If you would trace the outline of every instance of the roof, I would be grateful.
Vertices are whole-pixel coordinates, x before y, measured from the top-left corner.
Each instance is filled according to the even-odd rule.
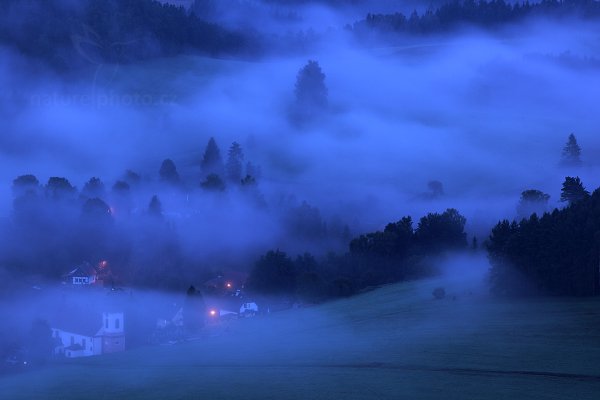
[[[77,266],[72,270],[63,276],[67,278],[74,277],[84,277],[93,276],[97,274],[97,272],[95,268],[90,264],[86,262]]]

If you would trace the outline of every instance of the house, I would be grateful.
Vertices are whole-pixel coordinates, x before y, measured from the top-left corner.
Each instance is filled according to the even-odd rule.
[[[97,270],[88,263],[83,263],[72,270],[63,276],[65,283],[69,283],[73,285],[91,285],[96,283]]]
[[[72,358],[90,356],[123,351],[125,350],[125,341],[124,316],[123,312],[104,312],[101,319],[88,317],[63,319],[52,327],[52,335],[57,343],[55,350],[55,354],[62,354],[68,358]]]
[[[240,313],[239,311],[240,316],[248,317],[256,315],[258,312],[258,305],[254,302],[246,302],[248,303],[243,303],[240,308]]]
[[[105,282],[113,282],[113,277],[110,268],[106,260],[101,260],[95,266],[87,262],[81,264],[77,266],[72,270],[63,276],[63,279],[66,284],[70,284],[74,286],[78,286],[93,285],[103,287]]]

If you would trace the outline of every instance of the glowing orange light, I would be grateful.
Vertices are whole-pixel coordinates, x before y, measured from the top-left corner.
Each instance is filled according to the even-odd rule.
[[[231,283],[227,283],[226,285],[229,289],[230,288],[232,287]]]
[[[216,310],[210,310],[210,314],[211,316],[215,316],[216,314]]]

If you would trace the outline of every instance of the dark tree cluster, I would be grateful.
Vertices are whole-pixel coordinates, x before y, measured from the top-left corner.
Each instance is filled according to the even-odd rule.
[[[23,175],[14,179],[12,188],[14,197],[12,219],[0,227],[9,243],[0,254],[1,263],[20,275],[40,275],[53,279],[59,279],[75,266],[85,262],[90,262],[95,265],[103,260],[109,260],[112,269],[111,280],[105,284],[121,284],[125,282],[142,286],[165,287],[176,287],[181,278],[180,269],[182,261],[177,237],[162,214],[162,204],[155,194],[141,211],[134,209],[135,203],[133,197],[142,184],[140,176],[128,170],[122,178],[117,180],[109,191],[98,177],[91,178],[80,191],[64,177],[50,177],[45,185],[41,185],[34,175]]]
[[[341,255],[330,254],[322,260],[318,260],[308,253],[300,256],[293,260],[281,251],[271,251],[261,257],[252,270],[247,285],[248,290],[260,295],[285,296],[308,302],[315,302],[330,298],[350,295],[367,287],[429,276],[435,272],[430,259],[450,251],[458,251],[467,249],[466,234],[464,230],[466,219],[454,209],[449,209],[442,213],[431,213],[421,218],[415,230],[410,217],[405,217],[395,223],[388,224],[384,230],[362,235],[350,241],[348,253]]]
[[[79,1],[49,0],[3,0],[0,6],[0,42],[17,48],[20,53],[41,59],[59,68],[72,68],[87,61],[95,64],[114,63],[124,63],[151,57],[173,55],[188,51],[197,51],[213,55],[247,53],[253,51],[247,36],[201,20],[193,13],[188,13],[184,8],[153,0],[83,0]]]
[[[577,16],[592,19],[600,18],[600,2],[593,0],[580,1],[576,0],[545,0],[538,2],[507,2],[503,0],[466,0],[464,1],[451,1],[436,8],[430,7],[424,13],[418,14],[415,10],[409,17],[401,13],[389,14],[368,14],[365,19],[355,23],[350,29],[360,36],[372,33],[388,33],[431,34],[447,32],[461,27],[472,26],[488,29],[505,24],[518,22],[527,18],[540,17],[556,17],[554,18]]]
[[[545,213],[540,218],[536,213],[518,222],[501,221],[494,227],[487,243],[487,248],[491,265],[491,279],[492,289],[495,293],[509,295],[541,294],[572,295],[582,296],[600,294],[599,280],[600,262],[600,193],[598,189],[590,196],[581,183],[580,178],[567,177],[563,185],[561,199],[569,204],[565,209],[556,209],[551,213]]]
[[[224,163],[220,150],[214,137],[211,137],[206,146],[201,161],[201,173],[203,177],[199,186],[208,191],[222,192],[228,187],[238,187],[245,188],[247,192],[253,192],[255,199],[259,204],[263,201],[260,195],[256,190],[257,179],[260,177],[260,168],[250,162],[244,164],[245,158],[243,150],[240,144],[234,141],[230,146],[227,153],[227,158]]]

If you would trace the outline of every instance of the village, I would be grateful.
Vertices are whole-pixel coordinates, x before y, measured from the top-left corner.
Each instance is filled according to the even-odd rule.
[[[190,287],[183,293],[164,293],[158,294],[144,290],[118,286],[108,261],[102,260],[94,264],[87,262],[75,266],[64,274],[57,288],[46,288],[36,285],[30,288],[44,304],[31,330],[40,332],[41,338],[45,348],[52,347],[45,362],[59,362],[63,360],[121,352],[143,346],[173,345],[222,334],[229,325],[242,318],[249,318],[266,315],[273,311],[291,308],[293,303],[258,301],[247,296],[244,290],[246,274],[230,271]],[[18,372],[32,368],[32,360],[37,357],[34,353],[39,350],[29,337],[21,343],[16,343],[3,351],[3,362],[0,368],[0,373]],[[45,292],[52,292],[57,301],[43,301]],[[55,295],[56,290],[60,291],[60,296]]]

